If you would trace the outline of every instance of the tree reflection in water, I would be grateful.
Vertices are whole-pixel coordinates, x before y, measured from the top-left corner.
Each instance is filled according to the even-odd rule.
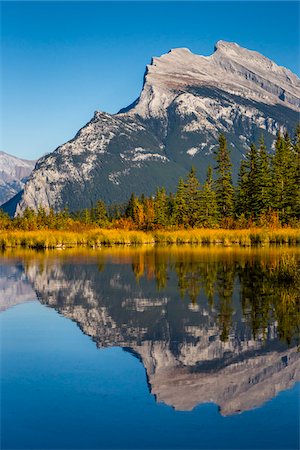
[[[119,346],[139,357],[145,367],[150,389],[157,399],[182,410],[190,410],[198,404],[212,401],[218,404],[222,413],[226,415],[258,406],[278,392],[292,386],[299,377],[299,295],[300,289],[299,268],[300,254],[298,250],[264,249],[229,249],[175,247],[169,248],[106,249],[95,252],[84,251],[50,252],[43,254],[21,252],[14,255],[4,254],[1,259],[2,265],[10,268],[26,281],[26,290],[29,282],[41,303],[51,307],[77,323],[82,331],[93,339],[99,347]],[[9,283],[7,273],[0,283]]]

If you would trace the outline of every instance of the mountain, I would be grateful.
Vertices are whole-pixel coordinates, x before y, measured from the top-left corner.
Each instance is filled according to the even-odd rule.
[[[17,194],[23,187],[34,167],[36,161],[30,161],[18,158],[1,151],[0,152],[0,204],[6,202]]]
[[[202,181],[208,164],[213,164],[213,153],[220,132],[225,134],[229,142],[235,177],[239,162],[251,141],[256,140],[263,134],[267,145],[271,145],[278,130],[287,129],[291,134],[299,121],[300,103],[300,79],[286,68],[279,66],[259,53],[245,49],[234,43],[218,41],[213,54],[209,56],[196,55],[186,48],[178,48],[152,60],[146,69],[142,91],[138,99],[115,115],[96,111],[94,117],[78,132],[74,138],[39,160],[25,187],[20,200],[15,201],[16,214],[22,212],[26,206],[37,209],[39,205],[57,210],[67,206],[71,211],[90,206],[100,198],[108,202],[127,200],[131,192],[150,194],[159,186],[165,186],[167,190],[175,189],[179,176],[185,176],[191,165],[195,166]]]
[[[56,257],[44,259],[42,264],[36,257],[25,262],[23,279],[31,283],[40,302],[77,323],[83,333],[91,337],[99,348],[120,347],[139,359],[145,368],[148,386],[155,399],[182,411],[191,410],[199,404],[213,402],[219,406],[222,415],[229,415],[257,407],[282,391],[291,387],[300,379],[299,358],[296,342],[292,342],[288,345],[279,339],[280,325],[272,318],[263,331],[256,331],[254,338],[249,326],[250,310],[245,306],[246,298],[240,299],[241,289],[234,283],[232,299],[232,321],[227,341],[222,340],[218,306],[218,295],[214,295],[214,307],[209,307],[206,296],[201,293],[196,304],[179,297],[173,271],[168,272],[169,283],[159,292],[155,280],[150,278],[151,268],[146,278],[141,277],[138,283],[134,280],[133,265],[142,265],[137,256],[135,262],[127,253],[122,264],[117,255],[109,257],[108,263],[104,266],[103,256],[96,255],[88,258],[60,260]],[[261,282],[255,298],[255,304],[261,297],[260,287],[266,296],[265,281],[259,277],[257,269],[256,286]],[[196,276],[201,266],[191,262],[188,273],[189,279]],[[221,261],[220,265],[215,265],[220,280],[227,262]],[[249,262],[239,267],[248,277]],[[253,283],[252,278],[249,282],[253,293]],[[148,254],[148,265],[152,257]]]

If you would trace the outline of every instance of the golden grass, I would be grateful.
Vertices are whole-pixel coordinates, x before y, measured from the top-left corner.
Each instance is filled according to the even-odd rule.
[[[97,229],[78,232],[50,230],[32,231],[4,231],[0,232],[0,248],[18,247],[39,249],[76,247],[80,246],[95,247],[121,245],[164,244],[176,244],[215,245],[230,246],[234,245],[246,247],[258,245],[262,246],[271,244],[284,245],[296,245],[300,244],[300,230],[291,228],[268,229],[258,228],[238,230],[218,229],[204,229],[197,229],[170,231],[164,230],[149,232],[114,229]]]

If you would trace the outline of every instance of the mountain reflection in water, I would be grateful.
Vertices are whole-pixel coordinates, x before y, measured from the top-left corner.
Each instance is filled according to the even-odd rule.
[[[5,292],[10,292],[10,283],[18,278],[18,289],[14,293],[14,304],[28,298],[28,286],[31,285],[41,303],[55,309],[61,314],[77,323],[83,333],[90,336],[99,347],[119,346],[140,359],[145,368],[150,391],[158,402],[163,402],[179,410],[190,410],[202,403],[213,402],[219,405],[221,414],[227,415],[257,407],[280,392],[292,386],[299,378],[299,250],[261,250],[191,249],[183,248],[105,250],[97,252],[36,254],[32,252],[1,256],[1,275],[2,309],[6,308]]]

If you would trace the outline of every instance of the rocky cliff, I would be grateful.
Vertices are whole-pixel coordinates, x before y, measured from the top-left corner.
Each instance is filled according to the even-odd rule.
[[[20,214],[26,206],[37,209],[39,205],[57,210],[67,206],[71,211],[90,206],[100,198],[110,202],[127,200],[131,192],[150,194],[159,186],[164,185],[167,190],[175,188],[179,176],[184,176],[191,166],[195,166],[202,180],[208,165],[212,163],[212,157],[220,131],[228,138],[235,174],[242,155],[246,152],[251,141],[256,140],[263,134],[267,144],[271,145],[278,130],[285,129],[292,133],[299,119],[300,103],[300,81],[296,75],[256,52],[245,49],[234,43],[219,41],[216,45],[214,53],[210,56],[196,55],[186,48],[173,49],[168,53],[153,59],[146,69],[142,91],[138,99],[117,114],[98,113],[78,132],[74,138],[39,160],[20,198],[15,200],[13,210]]]
[[[22,190],[27,180],[35,165],[35,161],[24,160],[0,151],[0,205],[6,202],[17,194],[21,190]]]

